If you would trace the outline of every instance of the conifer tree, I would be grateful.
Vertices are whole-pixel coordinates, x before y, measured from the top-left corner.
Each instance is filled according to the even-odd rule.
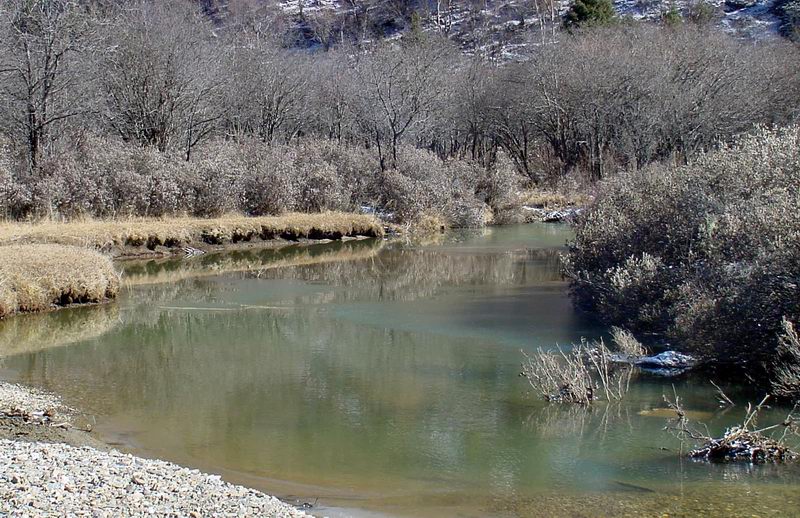
[[[564,16],[564,25],[568,28],[573,28],[589,26],[605,25],[613,22],[616,18],[612,0],[576,0]]]

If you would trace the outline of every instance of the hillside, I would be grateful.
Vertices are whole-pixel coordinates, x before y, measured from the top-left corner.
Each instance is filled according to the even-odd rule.
[[[267,17],[273,34],[282,34],[288,46],[328,48],[343,42],[359,44],[379,39],[398,38],[419,31],[440,33],[455,41],[468,53],[478,53],[500,58],[514,58],[523,48],[555,39],[563,14],[569,9],[572,0],[430,0],[426,1],[382,0],[238,0],[201,0],[209,14],[222,22],[226,16],[242,16],[242,12],[255,13],[262,21]],[[790,35],[794,17],[789,15],[798,9],[794,0],[614,0],[614,8],[620,20],[638,20],[660,24],[667,12],[673,11],[687,22],[713,27],[742,38],[761,39]]]

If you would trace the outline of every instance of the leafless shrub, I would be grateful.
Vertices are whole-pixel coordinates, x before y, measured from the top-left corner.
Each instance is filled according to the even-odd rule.
[[[780,337],[777,352],[779,363],[774,371],[772,385],[776,395],[797,400],[800,399],[800,339],[793,323],[785,319],[782,322],[783,332]]]
[[[396,168],[383,173],[380,183],[381,204],[394,214],[397,221],[402,223],[416,221],[422,214],[439,216],[450,227],[482,227],[491,219],[484,203],[479,200],[480,196],[476,196],[476,192],[480,187],[479,180],[485,172],[477,163],[454,160],[443,161],[430,152],[409,148],[401,148],[398,156]]]
[[[571,403],[587,405],[598,399],[604,398],[608,401],[622,399],[627,392],[633,371],[630,367],[616,364],[611,361],[611,353],[602,341],[589,343],[584,340],[567,352],[559,347],[556,352],[538,349],[535,355],[530,356],[522,352],[525,357],[521,375],[526,378],[531,387],[544,399],[549,402]]]
[[[496,212],[515,208],[519,203],[519,192],[523,182],[522,178],[509,160],[502,153],[493,164],[481,171],[480,179],[477,188],[479,196]]]
[[[797,460],[800,455],[787,445],[788,438],[793,436],[800,437],[800,416],[796,415],[796,405],[783,421],[763,427],[758,427],[758,419],[770,396],[765,396],[758,405],[748,404],[745,416],[741,424],[728,428],[719,439],[711,437],[706,427],[701,428],[689,422],[679,396],[675,393],[672,399],[664,396],[665,403],[675,412],[676,417],[668,422],[666,429],[676,436],[681,442],[682,447],[687,442],[694,446],[687,454],[693,458],[714,461],[745,461],[755,463],[789,461]]]
[[[655,333],[672,340],[690,352],[712,362],[728,364],[738,369],[746,366],[751,376],[766,382],[777,361],[776,352],[783,317],[795,322],[800,316],[800,295],[797,284],[800,244],[800,214],[795,193],[800,189],[800,129],[792,127],[774,130],[761,129],[732,146],[726,146],[683,167],[660,167],[618,177],[604,185],[593,207],[578,219],[575,242],[571,245],[566,266],[576,301],[610,321],[636,333]]]
[[[300,190],[295,209],[304,212],[313,212],[325,210],[348,210],[353,208],[351,200],[352,193],[348,177],[340,171],[340,165],[336,160],[345,157],[346,153],[325,156],[323,146],[315,140],[304,143],[297,152],[297,159],[295,164],[297,179],[300,186]]]
[[[615,326],[611,330],[612,339],[615,346],[616,351],[630,358],[635,358],[642,357],[647,355],[647,351],[643,344],[636,339],[631,332]]]
[[[295,171],[292,160],[284,160],[285,156],[270,149],[268,152],[260,153],[255,160],[244,169],[242,181],[243,185],[243,209],[247,214],[256,215],[263,215],[278,214],[292,210],[298,195],[298,187],[294,177]]]
[[[490,208],[482,203],[476,201],[471,203],[467,202],[457,204],[450,209],[449,218],[449,226],[456,228],[481,228],[485,226],[494,219]]]
[[[213,217],[238,210],[241,206],[242,195],[241,184],[241,167],[236,155],[231,153],[221,154],[214,157],[204,158],[192,164],[193,215],[204,217]]]

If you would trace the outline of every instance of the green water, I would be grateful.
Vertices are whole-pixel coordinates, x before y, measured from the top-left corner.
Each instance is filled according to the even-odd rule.
[[[641,375],[624,402],[585,409],[545,405],[529,394],[518,373],[522,353],[601,335],[605,330],[573,310],[559,272],[558,254],[570,231],[562,226],[529,225],[451,234],[433,243],[414,244],[373,240],[125,265],[128,284],[116,305],[10,319],[0,325],[1,374],[7,378],[57,391],[71,404],[96,415],[95,430],[105,439],[139,454],[154,456],[222,474],[229,480],[318,505],[312,511],[329,516],[397,515],[420,516],[691,516],[790,516],[800,514],[800,471],[790,466],[712,465],[681,460],[657,410],[674,385],[691,409],[716,433],[742,416],[741,405],[725,411],[717,408],[710,385],[699,379],[667,380]],[[757,397],[742,387],[725,387],[738,401]],[[786,409],[776,408],[764,418],[780,419]]]

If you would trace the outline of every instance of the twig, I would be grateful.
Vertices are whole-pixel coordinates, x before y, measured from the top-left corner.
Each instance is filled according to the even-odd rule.
[[[724,392],[717,384],[712,381],[714,380],[709,380],[712,385],[717,389],[718,394],[722,399],[720,402],[721,406],[725,406],[726,404],[730,406],[735,406],[735,404]]]

